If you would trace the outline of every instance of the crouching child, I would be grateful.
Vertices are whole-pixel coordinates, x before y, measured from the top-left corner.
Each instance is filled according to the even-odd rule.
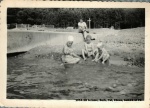
[[[109,62],[110,56],[106,49],[104,47],[102,43],[103,42],[101,42],[97,44],[97,50],[95,51],[96,55],[94,60],[93,58],[93,61],[97,62],[101,60],[102,60],[102,64],[105,64],[107,60],[108,64]]]

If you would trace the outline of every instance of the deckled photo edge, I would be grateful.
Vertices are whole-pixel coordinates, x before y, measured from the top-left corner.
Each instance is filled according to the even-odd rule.
[[[0,102],[1,100],[0,104],[1,106],[20,107],[56,107],[54,108],[63,107],[75,107],[79,106],[86,107],[95,107],[99,108],[104,107],[119,107],[117,108],[128,106],[126,107],[131,107],[131,106],[139,108],[144,107],[148,107],[149,102],[150,90],[149,78],[150,74],[149,73],[150,69],[149,68],[150,60],[149,56],[150,50],[149,51],[150,43],[149,44],[150,36],[150,30],[149,32],[150,24],[150,4],[146,3],[118,3],[120,2],[110,3],[92,2],[75,2],[77,1],[71,2],[67,2],[43,1],[45,2],[41,1],[39,3],[33,0],[31,5],[30,1],[18,1],[16,0],[14,1],[5,0],[1,2],[1,13],[0,28],[1,32],[0,41],[0,50],[1,48],[0,55],[0,60],[3,62],[0,62],[1,67],[0,69],[1,73],[0,80],[1,87],[2,92],[0,92],[1,97]],[[144,101],[138,102],[130,101],[132,102],[107,102],[109,101],[103,102],[100,101],[96,102],[89,101],[87,102],[78,102],[74,100],[39,100],[31,99],[27,100],[21,99],[6,99],[6,93],[7,87],[6,89],[7,81],[7,24],[7,8],[14,8],[12,7],[29,8],[34,8],[32,7],[41,8],[57,8],[55,7],[62,8],[111,8],[145,8],[145,92],[144,97],[145,97]]]

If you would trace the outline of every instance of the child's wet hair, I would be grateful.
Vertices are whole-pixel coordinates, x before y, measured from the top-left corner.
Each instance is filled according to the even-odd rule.
[[[97,45],[98,48],[102,48],[103,47],[103,43],[101,42],[100,41]]]
[[[87,35],[86,38],[87,39],[88,38],[92,39],[91,35]]]

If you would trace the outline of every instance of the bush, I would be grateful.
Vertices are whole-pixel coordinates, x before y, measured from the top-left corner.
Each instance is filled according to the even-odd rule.
[[[130,55],[122,57],[124,58],[124,61],[126,61],[130,62],[131,65],[139,66],[140,67],[144,67],[145,63],[145,59],[144,54],[140,54],[132,56]]]
[[[9,24],[7,27],[7,29],[12,29],[16,28],[16,24]]]
[[[145,57],[137,57],[132,60],[132,65],[144,67],[145,63]]]

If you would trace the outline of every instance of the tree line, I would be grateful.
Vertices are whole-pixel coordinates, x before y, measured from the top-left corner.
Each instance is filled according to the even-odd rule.
[[[91,21],[91,28],[107,28],[113,26],[117,29],[140,27],[146,26],[145,25],[145,9],[143,8],[8,8],[7,11],[7,24],[17,23],[18,24],[28,24],[35,25],[33,24],[40,25],[44,24],[47,25],[53,25],[57,28],[65,28],[69,26],[71,26],[75,28],[77,28],[78,25],[77,25],[80,19],[83,19],[87,24],[88,26],[88,21],[87,21],[90,17]]]

